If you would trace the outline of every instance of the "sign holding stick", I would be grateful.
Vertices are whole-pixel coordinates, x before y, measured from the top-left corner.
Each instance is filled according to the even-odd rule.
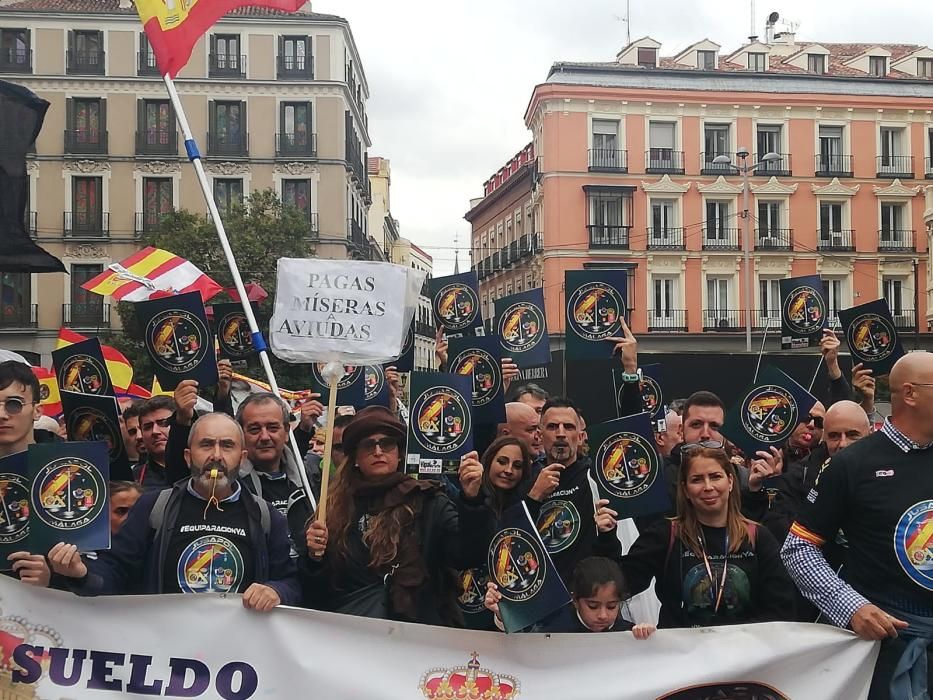
[[[326,522],[326,511],[330,469],[325,467],[331,463],[333,444],[333,426],[337,403],[338,384],[344,373],[344,366],[338,362],[328,362],[320,372],[329,385],[328,395],[327,424],[324,451],[321,464],[325,466],[322,470],[321,488],[316,517],[320,522]]]

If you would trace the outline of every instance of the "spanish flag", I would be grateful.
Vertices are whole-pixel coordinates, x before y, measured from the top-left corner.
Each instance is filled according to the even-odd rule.
[[[40,385],[40,404],[43,414],[54,418],[62,413],[62,408],[59,388],[54,371],[37,367],[32,367],[32,371],[38,380]]]
[[[102,344],[101,347],[111,381],[117,392],[126,392],[132,383],[133,373],[132,366],[127,358],[115,348]],[[87,337],[65,328],[61,328],[59,334],[56,350],[87,339]]]
[[[225,14],[242,7],[257,6],[288,13],[296,12],[306,0],[136,0],[136,7],[161,74],[174,78],[189,60],[193,47],[204,33]]]
[[[152,247],[146,247],[117,264],[110,265],[107,270],[82,285],[83,289],[104,296],[109,296],[118,301],[136,302],[195,291],[199,291],[205,302],[224,289],[189,261],[170,252]]]

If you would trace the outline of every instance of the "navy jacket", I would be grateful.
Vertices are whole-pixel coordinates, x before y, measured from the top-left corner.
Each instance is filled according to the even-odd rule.
[[[164,535],[174,527],[183,498],[195,498],[187,492],[187,479],[174,484],[165,512],[161,528],[157,531],[150,526],[150,515],[160,491],[146,492],[131,510],[125,523],[113,540],[111,549],[99,552],[96,560],[85,559],[89,574],[82,580],[66,579],[71,590],[80,595],[119,594],[158,594],[163,592],[165,558],[170,538]],[[260,510],[254,496],[245,492],[241,494],[250,521],[249,534],[252,552],[255,559],[254,580],[275,589],[283,605],[298,605],[302,600],[296,565],[290,554],[287,525],[284,516],[270,507],[271,524],[268,538],[262,530]]]

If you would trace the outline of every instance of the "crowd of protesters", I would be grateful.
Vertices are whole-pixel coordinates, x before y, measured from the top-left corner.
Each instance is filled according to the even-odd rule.
[[[713,387],[670,403],[655,435],[673,510],[637,520],[638,537],[625,552],[617,535],[618,515],[594,494],[583,416],[571,398],[551,396],[533,384],[513,388],[504,423],[477,432],[479,449],[463,457],[457,478],[438,482],[405,476],[406,432],[397,372],[389,370],[390,404],[336,417],[332,428],[333,458],[324,464],[320,397],[311,394],[295,420],[290,407],[271,393],[253,393],[233,410],[230,365],[221,361],[212,414],[195,409],[202,387],[183,381],[173,394],[121,406],[125,445],[134,462],[133,479],[110,484],[112,548],[89,556],[64,543],[45,553],[12,553],[13,575],[30,584],[71,590],[78,594],[240,592],[245,607],[261,611],[287,605],[428,624],[464,626],[462,581],[482,578],[490,542],[508,509],[523,501],[533,520],[560,507],[570,530],[543,542],[573,602],[529,631],[592,632],[631,630],[640,640],[652,634],[654,621],[628,619],[627,599],[652,587],[660,603],[659,628],[679,628],[782,620],[826,623],[849,629],[865,640],[883,640],[870,698],[906,698],[927,682],[925,670],[933,629],[933,353],[908,353],[890,371],[891,415],[881,420],[875,413],[873,372],[857,364],[848,382],[839,365],[837,336],[827,331],[821,347],[831,384],[781,448],[744,456],[721,435],[726,409]],[[41,415],[37,381],[27,365],[0,363],[0,458],[60,437],[35,426]],[[491,582],[478,594],[486,615],[478,628],[500,629],[498,588]],[[637,341],[626,328],[615,347],[626,373],[638,372]],[[197,558],[203,542],[219,543],[223,555],[204,582]],[[314,519],[323,472],[330,473],[326,519]],[[637,384],[625,388],[621,403],[628,414],[641,410]],[[439,335],[436,350],[441,367],[446,363],[446,341]],[[513,363],[502,361],[507,382],[518,374]],[[303,461],[290,449],[289,434],[295,436]],[[302,491],[304,470],[314,502]]]

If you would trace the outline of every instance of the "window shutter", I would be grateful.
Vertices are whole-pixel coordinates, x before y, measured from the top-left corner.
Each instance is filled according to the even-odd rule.
[[[247,101],[241,101],[240,104],[241,130],[241,142],[244,152],[246,152],[248,148],[248,136],[247,113]]]
[[[99,101],[100,105],[99,107],[100,113],[100,131],[99,140],[101,147],[105,149],[107,144],[107,99],[102,97]]]
[[[277,37],[277,44],[278,48],[277,55],[277,59],[278,73],[280,73],[287,67],[285,63],[285,54],[284,50],[285,42],[285,37],[281,35]]]
[[[212,143],[217,137],[216,106],[216,102],[212,100],[209,103],[208,141],[208,151],[210,152]]]
[[[66,130],[74,130],[74,107],[73,98],[66,98]]]

